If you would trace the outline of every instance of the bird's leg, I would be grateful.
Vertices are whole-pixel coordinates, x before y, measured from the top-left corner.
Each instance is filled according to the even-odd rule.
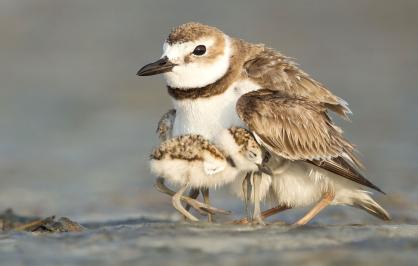
[[[281,206],[277,206],[264,211],[261,213],[261,217],[263,220],[273,215],[288,209],[290,209],[289,207],[280,205]],[[249,222],[250,221],[246,218],[242,218],[244,219],[237,220],[232,223],[236,224],[248,224]]]
[[[193,207],[202,215],[206,215],[207,212],[212,211],[210,206],[209,206],[189,197],[181,195],[181,199],[184,201],[189,205]],[[165,181],[163,177],[158,177],[154,186],[159,192],[166,194],[170,196],[175,196],[176,192],[170,189],[165,185]]]
[[[203,194],[204,203],[208,205],[210,205],[209,196],[209,189],[207,188],[202,188],[201,190],[202,196]],[[211,213],[208,213],[208,222],[211,223],[213,222],[213,217]]]
[[[187,190],[187,186],[183,186],[177,193],[176,192],[172,198],[172,203],[174,207],[175,208],[183,215],[188,219],[195,222],[199,221],[199,220],[185,209],[181,203],[181,197],[182,197],[184,192]]]
[[[265,219],[280,212],[284,211],[288,209],[290,209],[290,207],[284,205],[280,205],[275,207],[274,207],[267,210],[263,211],[261,215],[263,219]]]
[[[197,189],[191,188],[188,197],[192,198],[190,199],[195,199],[197,198],[199,194],[199,190]],[[188,203],[187,202],[185,208],[187,212],[190,212],[191,205]],[[202,215],[207,215],[207,214],[203,212],[198,212]],[[185,216],[183,216],[184,220],[187,220],[187,217]]]
[[[252,173],[247,173],[243,181],[242,185],[244,202],[244,209],[247,219],[247,221],[252,221],[252,216],[251,214],[248,206],[250,201],[251,201],[251,189],[252,191],[251,181]]]
[[[261,172],[257,172],[253,174],[253,199],[254,203],[253,220],[256,224],[265,225],[265,224],[261,215],[260,198],[260,191],[261,179],[262,177]]]
[[[218,213],[226,215],[228,215],[232,212],[217,208],[216,208],[198,201],[189,197],[182,195],[180,199],[184,201],[187,203],[197,210],[200,214],[205,215],[208,213]],[[161,177],[157,178],[156,183],[154,186],[159,192],[172,196],[174,196],[175,192],[167,187],[164,182],[164,178]]]
[[[200,193],[198,189],[191,189],[188,196],[189,197],[192,199],[196,199],[198,197],[199,193]],[[188,202],[185,207],[186,210],[189,211],[191,207],[191,206]]]
[[[244,178],[242,183],[242,187],[244,204],[244,211],[246,216],[247,217],[242,219],[229,222],[227,223],[238,224],[247,224],[251,222],[252,222],[253,216],[249,207],[249,203],[251,202],[252,187],[251,183],[252,181],[253,173],[249,172],[248,172]]]
[[[335,196],[333,193],[327,192],[326,192],[318,203],[303,217],[297,221],[294,225],[304,225],[310,221],[322,210],[330,204],[333,200]]]

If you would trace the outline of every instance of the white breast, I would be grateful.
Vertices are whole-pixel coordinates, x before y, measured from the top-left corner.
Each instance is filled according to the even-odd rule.
[[[238,116],[235,108],[237,100],[244,94],[253,90],[257,90],[259,86],[249,81],[241,81],[235,83],[222,94],[206,98],[178,100],[174,100],[174,107],[176,110],[176,117],[173,130],[173,136],[177,136],[187,134],[199,134],[210,140],[211,140],[224,129],[234,126],[245,127],[245,126]]]

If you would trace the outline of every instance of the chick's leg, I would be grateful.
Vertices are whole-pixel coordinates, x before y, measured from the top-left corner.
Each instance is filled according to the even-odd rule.
[[[253,217],[250,209],[249,208],[249,203],[251,202],[251,198],[252,184],[251,186],[252,173],[247,173],[243,181],[242,186],[243,191],[244,207],[244,211],[246,216],[247,221],[252,221],[252,217]]]
[[[261,213],[261,206],[260,191],[261,179],[262,177],[261,172],[257,172],[253,174],[253,199],[254,203],[253,220],[256,224],[265,225],[265,223],[263,220]]]
[[[197,210],[200,214],[205,215],[207,214],[205,213],[218,213],[226,215],[230,214],[232,212],[217,208],[216,208],[200,202],[196,200],[186,196],[182,195],[181,200],[185,202]],[[164,178],[160,177],[156,179],[156,183],[154,186],[159,192],[172,196],[176,193],[165,185]]]
[[[199,220],[185,209],[181,203],[181,199],[183,195],[183,193],[187,190],[187,186],[183,186],[178,192],[176,192],[172,198],[172,203],[175,209],[176,209],[183,215],[188,219],[195,222]]]
[[[210,206],[209,193],[209,189],[207,188],[202,188],[201,190],[202,196],[203,194],[204,203]],[[208,222],[211,223],[213,222],[213,215],[210,213],[208,213]]]
[[[189,193],[188,197],[192,199],[196,199],[199,195],[200,191],[197,189],[191,189]],[[188,212],[192,206],[188,203],[187,203],[185,208]]]
[[[199,190],[197,189],[191,189],[189,193],[188,197],[192,199],[196,199],[197,198],[199,194]],[[187,202],[185,207],[186,211],[190,212],[190,208],[193,206],[188,203]],[[200,212],[200,214],[205,215],[206,215],[206,213]],[[187,220],[187,217],[183,216],[184,219]]]

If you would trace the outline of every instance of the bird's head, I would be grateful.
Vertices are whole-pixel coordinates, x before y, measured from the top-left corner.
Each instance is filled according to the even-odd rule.
[[[177,27],[173,29],[164,43],[163,48],[163,53],[160,59],[155,62],[146,65],[139,70],[137,74],[140,76],[145,76],[159,74],[163,73],[168,86],[181,89],[200,88],[213,83],[225,75],[229,68],[231,53],[231,42],[229,37],[216,28],[194,22],[190,22]]]
[[[238,127],[232,127],[222,131],[218,134],[214,140],[214,142],[217,146],[221,147],[225,154],[228,155],[235,165],[240,171],[258,171],[263,161],[263,151],[260,145],[256,141],[248,130]]]

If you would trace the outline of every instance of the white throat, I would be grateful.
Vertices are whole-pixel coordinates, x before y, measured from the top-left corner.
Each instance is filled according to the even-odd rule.
[[[235,108],[237,100],[244,94],[250,91],[256,90],[260,88],[260,86],[248,80],[239,80],[231,85],[226,91],[221,94],[205,98],[189,99],[183,99],[181,100],[173,99],[173,105],[177,112],[173,128],[173,136],[177,136],[185,134],[199,134],[212,141],[221,131],[232,126],[243,127],[245,128],[245,126],[238,116]]]
[[[232,51],[232,47],[230,37],[224,34],[225,44],[223,54],[218,56],[215,61],[209,64],[207,63],[185,63],[184,58],[194,47],[201,44],[205,45],[209,49],[214,44],[214,40],[206,38],[194,42],[190,42],[171,45],[165,42],[163,49],[164,51],[163,56],[167,56],[171,62],[178,64],[171,71],[164,74],[167,85],[174,88],[198,88],[206,86],[213,83],[225,75],[228,70]]]

